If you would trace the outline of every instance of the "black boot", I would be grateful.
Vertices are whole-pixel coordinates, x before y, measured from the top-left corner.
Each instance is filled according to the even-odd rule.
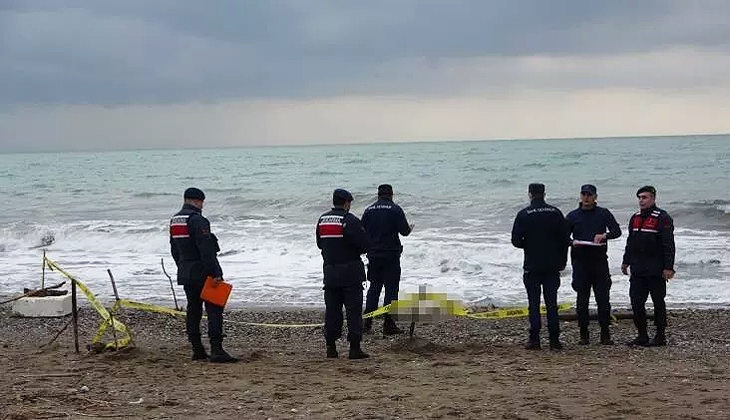
[[[536,340],[530,339],[525,343],[524,348],[527,350],[539,350],[541,349],[541,345],[539,340]]]
[[[655,337],[650,341],[649,346],[659,347],[660,346],[666,346],[667,342],[666,343],[666,338],[665,329],[662,327],[657,327],[657,331]]]
[[[559,339],[559,335],[551,332],[550,337],[550,350],[557,351],[563,350],[563,346]]]
[[[360,340],[356,340],[358,341],[351,341],[350,346],[348,358],[351,359],[362,359],[369,358],[369,355],[362,351],[361,347],[360,346]]]
[[[539,333],[539,331],[535,332],[536,331],[530,331],[530,335],[528,340],[523,347],[527,350],[540,350],[541,348]]]
[[[608,327],[602,327],[601,332],[601,336],[600,341],[602,345],[613,345],[614,341],[612,340],[610,335],[610,331]]]
[[[645,347],[649,345],[649,339],[646,330],[641,331],[641,329],[638,333],[637,337],[631,341],[627,343],[627,345],[632,346],[640,346]]]
[[[200,336],[195,337],[191,337],[190,340],[192,347],[193,352],[192,356],[192,360],[195,361],[202,360],[206,360],[210,358],[206,351],[202,343]]]
[[[327,358],[338,358],[339,355],[336,347],[336,343],[337,342],[328,340],[326,345],[327,351]]]
[[[587,325],[581,325],[580,328],[580,337],[579,344],[582,345],[587,345],[590,343],[589,336],[589,330]]]
[[[222,342],[211,342],[211,352],[210,361],[213,363],[234,363],[238,362],[238,359],[228,354],[222,347]]]
[[[363,334],[372,334],[372,325],[373,321],[372,318],[365,318],[363,322]]]
[[[386,315],[384,320],[383,329],[383,335],[394,335],[403,334],[403,330],[398,327],[393,319],[388,315]]]

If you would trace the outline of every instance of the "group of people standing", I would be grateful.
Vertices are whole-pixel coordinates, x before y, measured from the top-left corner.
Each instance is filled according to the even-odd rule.
[[[401,271],[400,260],[402,249],[399,235],[408,236],[412,231],[414,226],[408,222],[402,208],[393,201],[393,188],[388,183],[378,186],[378,200],[365,209],[361,221],[349,211],[354,196],[345,189],[336,189],[333,194],[333,209],[319,217],[316,230],[316,241],[323,258],[325,313],[325,337],[328,357],[337,358],[336,340],[341,337],[343,322],[342,309],[344,305],[347,318],[348,334],[347,338],[350,343],[349,359],[358,359],[370,357],[360,348],[362,334],[372,332],[372,317],[362,321],[363,285],[366,279],[370,282],[365,309],[366,313],[377,309],[381,292],[385,287],[384,306],[398,298]],[[387,313],[383,322],[383,335],[391,335],[403,333]],[[361,254],[367,254],[368,262],[367,275],[361,258]]]
[[[525,347],[529,349],[540,349],[540,295],[542,290],[546,307],[550,349],[562,350],[557,305],[557,292],[560,285],[560,271],[566,268],[569,248],[573,268],[572,287],[577,293],[576,310],[580,332],[580,345],[590,344],[588,304],[592,289],[595,297],[600,328],[600,344],[614,345],[610,332],[611,313],[610,298],[611,279],[607,255],[607,242],[621,236],[621,229],[610,211],[596,204],[597,188],[589,183],[581,187],[579,207],[565,217],[559,209],[546,203],[544,184],[529,184],[528,191],[531,204],[519,212],[512,228],[512,245],[524,249],[524,281],[529,303],[530,334]],[[621,268],[623,275],[630,275],[630,296],[634,322],[638,332],[637,337],[627,344],[641,346],[666,346],[666,284],[674,275],[675,246],[673,220],[666,212],[656,206],[656,188],[645,185],[636,192],[640,210],[630,217],[628,227],[629,231]],[[648,336],[645,304],[649,295],[653,298],[656,332],[651,341]]]
[[[560,272],[565,269],[570,248],[573,268],[572,288],[577,292],[576,309],[580,331],[580,344],[589,344],[589,298],[592,289],[597,303],[601,345],[613,344],[610,333],[611,310],[609,297],[611,284],[607,255],[607,241],[621,237],[621,229],[610,211],[596,204],[597,188],[589,184],[581,186],[579,207],[564,217],[560,209],[545,203],[545,185],[529,184],[528,191],[531,203],[517,214],[512,231],[512,245],[524,249],[524,284],[528,295],[530,328],[526,349],[540,349],[540,294],[544,296],[551,350],[562,350],[557,307],[557,292],[560,285]],[[414,228],[408,221],[402,208],[393,201],[393,186],[385,184],[378,186],[378,200],[366,208],[361,220],[349,211],[354,197],[345,189],[335,189],[332,196],[333,208],[319,217],[316,227],[316,243],[322,254],[325,310],[324,331],[327,357],[339,358],[336,343],[343,333],[343,306],[347,322],[350,360],[370,357],[361,348],[362,334],[372,332],[372,318],[363,319],[363,285],[367,278],[370,282],[365,305],[365,314],[378,308],[381,291],[385,289],[384,306],[397,299],[401,274],[400,258],[403,250],[399,236],[408,236]],[[185,190],[183,207],[170,221],[171,253],[178,267],[178,284],[183,285],[187,298],[187,333],[193,349],[193,359],[229,364],[238,360],[223,350],[222,308],[201,299],[200,294],[207,277],[221,282],[223,274],[216,255],[219,251],[218,242],[202,212],[205,194],[196,187]],[[666,310],[665,306],[666,282],[674,276],[674,251],[673,220],[665,211],[655,207],[656,190],[649,185],[636,191],[640,209],[629,221],[629,232],[622,264],[622,273],[631,272],[630,296],[638,335],[630,344],[644,346],[666,344]],[[650,294],[654,303],[656,334],[650,341],[647,331],[645,304]],[[202,344],[199,326],[204,303],[208,318],[208,331],[211,347],[209,356]],[[401,330],[390,316],[385,314],[382,331],[384,335],[402,334]],[[367,255],[367,271],[361,257]]]

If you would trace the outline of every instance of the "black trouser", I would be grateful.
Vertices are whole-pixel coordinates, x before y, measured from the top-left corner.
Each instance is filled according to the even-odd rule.
[[[657,329],[657,333],[660,335],[664,334],[667,321],[665,298],[666,294],[666,281],[661,275],[649,276],[644,276],[632,275],[630,279],[630,295],[635,325],[638,331],[639,335],[646,336],[647,330],[647,323],[645,306],[648,296],[651,296],[654,307],[654,318]]]
[[[579,325],[582,330],[587,328],[589,321],[589,304],[591,288],[593,291],[597,307],[599,323],[602,329],[607,330],[610,325],[610,315],[611,311],[610,300],[610,290],[612,283],[610,276],[607,260],[605,258],[594,260],[573,260],[573,277],[572,288],[577,292],[576,311]]]
[[[399,285],[401,273],[400,261],[399,257],[385,259],[375,259],[369,260],[367,276],[370,283],[367,293],[365,309],[365,313],[371,312],[377,309],[381,292],[384,286],[385,292],[383,306],[388,305],[393,301],[398,299]]]
[[[202,318],[202,308],[204,301],[199,297],[203,288],[203,283],[184,284],[184,289],[187,299],[186,327],[189,340],[200,340],[200,322]],[[205,308],[208,320],[208,336],[211,344],[221,344],[223,337],[223,307],[218,306],[205,301]]]
[[[362,315],[363,289],[361,284],[357,283],[355,284],[341,287],[333,286],[325,286],[324,290],[325,310],[325,324],[324,328],[325,338],[328,343],[332,343],[342,336],[343,318],[342,308],[345,307],[348,331],[347,339],[351,342],[360,342],[362,334]]]
[[[524,283],[528,296],[529,305],[530,337],[531,340],[539,340],[539,334],[541,327],[540,302],[541,288],[545,303],[547,314],[547,321],[549,333],[551,339],[557,339],[560,333],[557,303],[557,292],[560,285],[560,272],[547,273],[525,272],[524,277]]]

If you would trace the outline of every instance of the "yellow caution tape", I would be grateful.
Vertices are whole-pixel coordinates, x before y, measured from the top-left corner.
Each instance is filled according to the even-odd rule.
[[[477,313],[471,313],[465,310],[464,312],[455,314],[456,315],[476,319],[500,319],[516,317],[522,317],[529,316],[529,310],[526,306],[521,308],[507,308],[499,309]],[[558,310],[559,312],[567,310],[573,306],[569,303],[558,304]],[[547,312],[545,306],[541,306],[540,311],[541,315]]]
[[[90,304],[97,312],[103,320],[98,329],[96,334],[92,340],[92,344],[99,344],[101,341],[108,327],[111,326],[123,336],[116,338],[115,343],[108,343],[103,345],[104,349],[127,347],[132,341],[131,333],[127,326],[115,318],[113,318],[107,310],[96,298],[87,286],[64,270],[56,263],[44,256],[45,263],[49,269],[57,271],[74,283],[86,297]]]
[[[121,308],[134,309],[148,312],[166,314],[174,316],[185,316],[186,312],[150,304],[121,299],[116,302],[114,306],[114,310]],[[286,328],[296,328],[319,327],[323,326],[323,323],[313,324],[276,324],[226,320],[225,324],[235,324],[265,327]]]
[[[404,297],[374,311],[364,314],[362,318],[372,318],[389,313],[399,318],[404,318],[416,321],[420,318],[429,319],[436,319],[443,315],[448,315],[466,317],[474,319],[499,319],[529,316],[529,311],[527,307],[497,309],[478,313],[473,313],[464,308],[459,300],[447,299],[447,293],[406,293]],[[568,303],[558,304],[558,311],[564,311],[570,309],[572,305]],[[542,314],[546,314],[546,307],[542,306],[540,310]]]
[[[421,318],[432,319],[441,315],[449,315],[465,317],[475,319],[499,319],[529,316],[529,311],[527,307],[515,308],[503,308],[483,312],[473,313],[464,308],[459,300],[447,299],[447,293],[435,293],[422,291],[418,293],[408,293],[401,299],[393,301],[389,304],[363,315],[363,319],[372,318],[388,314],[413,320]],[[102,322],[92,340],[92,344],[102,345],[104,349],[121,348],[129,345],[132,341],[131,332],[127,326],[113,317],[110,313],[96,298],[87,286],[61,268],[58,264],[44,256],[44,261],[48,268],[57,271],[76,284],[92,306],[102,318]],[[186,316],[185,312],[165,307],[123,299],[116,301],[111,309],[112,313],[122,308],[131,309],[174,316]],[[229,320],[225,323],[274,328],[307,328],[322,327],[323,323],[309,324],[284,324],[262,323]],[[106,331],[111,325],[122,336],[117,338],[115,343],[100,343]],[[571,303],[558,304],[558,311],[564,311],[571,308]],[[542,305],[540,312],[546,314],[546,308]]]
[[[121,308],[141,310],[141,311],[165,314],[175,316],[185,316],[185,312],[173,309],[150,304],[132,301],[124,299],[119,299],[121,300],[117,300],[113,307],[113,312]]]
[[[391,304],[392,306],[394,302],[398,301],[394,301],[390,304],[386,305],[366,314],[363,314],[363,319],[372,318],[383,315],[391,312]]]

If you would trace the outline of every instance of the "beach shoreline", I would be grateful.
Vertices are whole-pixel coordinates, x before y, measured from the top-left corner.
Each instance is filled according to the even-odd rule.
[[[0,402],[0,418],[108,418],[115,415],[131,418],[248,418],[261,419],[410,418],[502,418],[525,419],[550,418],[727,418],[730,413],[730,348],[730,310],[669,310],[668,347],[658,348],[632,348],[621,344],[633,338],[635,331],[631,320],[620,320],[612,326],[617,346],[597,345],[598,325],[591,323],[592,345],[578,346],[578,328],[575,322],[561,322],[565,352],[549,352],[544,330],[542,351],[525,351],[521,346],[527,334],[527,319],[478,320],[455,318],[416,325],[414,339],[402,336],[384,338],[378,333],[380,322],[373,324],[377,334],[364,336],[363,347],[373,356],[368,360],[347,361],[347,342],[339,341],[340,358],[326,360],[321,327],[291,328],[258,327],[240,323],[310,324],[322,322],[323,312],[318,309],[231,309],[226,312],[226,349],[244,359],[237,365],[219,365],[191,361],[182,318],[124,310],[116,315],[133,331],[135,349],[95,354],[83,350],[97,329],[100,317],[87,307],[80,311],[81,354],[74,354],[70,327],[53,345],[41,348],[70,318],[33,319],[12,317],[7,307],[0,310]]]

